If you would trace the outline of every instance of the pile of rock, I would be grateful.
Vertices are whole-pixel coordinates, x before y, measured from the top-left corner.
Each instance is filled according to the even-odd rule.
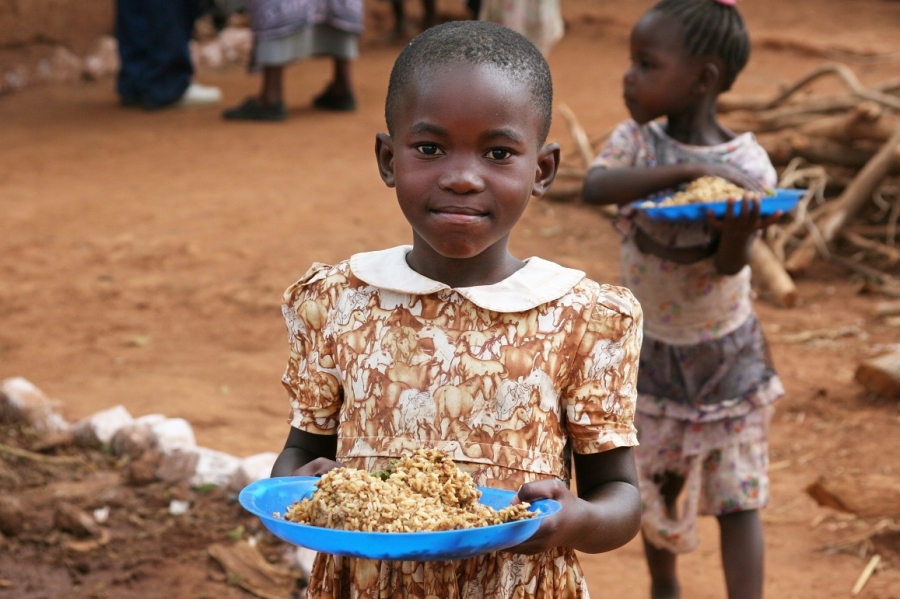
[[[160,480],[172,482],[184,482],[195,488],[212,485],[236,492],[255,480],[268,478],[277,455],[269,452],[242,458],[209,448],[198,446],[190,423],[181,418],[170,418],[158,413],[135,417],[123,406],[119,405],[96,413],[71,424],[58,412],[59,405],[26,379],[16,377],[3,380],[0,386],[0,421],[23,423],[49,435],[71,435],[73,442],[84,447],[105,447],[116,456],[129,456],[131,460],[127,473],[130,483],[138,485]]]

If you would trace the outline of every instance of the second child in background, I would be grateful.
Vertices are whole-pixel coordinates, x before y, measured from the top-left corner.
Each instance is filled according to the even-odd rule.
[[[614,131],[585,178],[583,194],[588,203],[620,205],[617,227],[622,231],[621,262],[623,282],[641,302],[646,318],[638,381],[639,398],[636,419],[640,444],[636,450],[643,506],[642,530],[654,599],[681,597],[676,570],[676,555],[691,551],[698,545],[697,515],[714,515],[719,521],[724,572],[729,599],[760,599],[763,587],[764,545],[759,510],[768,503],[767,436],[771,405],[784,393],[751,302],[749,251],[760,230],[779,217],[761,218],[759,196],[750,194],[731,204],[724,219],[674,223],[654,220],[624,205],[707,175],[722,177],[746,189],[758,192],[776,186],[776,172],[768,157],[751,133],[736,135],[716,120],[717,97],[730,88],[749,58],[750,44],[746,27],[732,0],[661,0],[636,23],[630,37],[631,65],[624,75],[624,99],[631,117]]]

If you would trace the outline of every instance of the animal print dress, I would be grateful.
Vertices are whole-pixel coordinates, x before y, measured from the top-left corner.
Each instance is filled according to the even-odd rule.
[[[290,394],[290,426],[313,433],[338,435],[337,459],[346,466],[373,471],[386,468],[390,460],[420,447],[441,448],[480,485],[516,490],[526,482],[553,477],[569,482],[571,451],[586,454],[637,444],[634,419],[637,369],[642,335],[642,312],[628,289],[595,283],[579,272],[534,257],[510,277],[494,285],[454,289],[418,274],[407,266],[405,256],[411,247],[405,246],[358,255],[334,266],[317,264],[285,292],[283,309],[292,352],[282,381]],[[464,599],[509,597],[559,599],[588,597],[587,585],[573,550],[561,548],[531,556],[499,552],[453,562],[406,562],[369,560],[318,554],[308,589],[309,597],[371,599],[401,597]]]

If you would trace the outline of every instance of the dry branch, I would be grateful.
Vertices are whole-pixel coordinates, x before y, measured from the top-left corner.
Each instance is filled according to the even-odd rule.
[[[869,561],[851,590],[851,596],[856,596],[860,593],[871,576],[874,572],[881,560],[881,556],[876,554]]]
[[[875,252],[887,258],[891,265],[900,261],[900,251],[896,248],[866,238],[850,231],[843,231],[841,237],[855,246]]]
[[[81,463],[82,460],[74,457],[62,456],[51,456],[37,453],[26,450],[5,444],[0,443],[0,452],[17,457],[37,462],[53,464],[74,464]]]
[[[895,109],[900,109],[900,98],[883,92],[876,88],[867,88],[863,86],[849,67],[840,63],[828,63],[815,69],[773,98],[763,109],[770,109],[782,104],[795,93],[819,78],[829,75],[836,75],[848,88],[852,93],[860,98],[873,101]]]
[[[588,169],[594,158],[594,154],[589,137],[579,122],[573,111],[565,104],[560,104],[559,109],[569,128],[570,134],[575,143],[580,155],[585,169]]]
[[[831,242],[841,230],[871,198],[873,194],[893,166],[895,149],[900,145],[900,126],[892,136],[854,178],[849,185],[835,202],[839,208],[823,220],[819,227],[822,239],[826,244]],[[815,240],[808,236],[788,259],[785,265],[788,271],[794,273],[804,270],[812,262],[818,251]]]
[[[718,110],[723,113],[739,110],[762,111],[770,110],[784,104],[800,90],[819,78],[829,75],[837,75],[848,88],[852,96],[872,100],[896,109],[900,108],[900,98],[889,94],[900,86],[900,78],[895,78],[868,88],[864,87],[850,69],[845,65],[838,63],[828,63],[813,70],[774,97],[752,96],[743,96],[732,94],[727,94],[720,97],[717,106]]]

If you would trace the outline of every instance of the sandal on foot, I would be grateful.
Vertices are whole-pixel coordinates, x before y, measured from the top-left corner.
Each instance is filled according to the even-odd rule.
[[[357,107],[354,95],[348,92],[343,94],[337,94],[333,93],[330,87],[314,98],[313,104],[315,108],[336,111],[354,111]]]
[[[222,117],[228,120],[280,121],[287,119],[287,112],[284,103],[280,102],[270,105],[261,104],[257,98],[249,98],[240,105],[224,111]]]

